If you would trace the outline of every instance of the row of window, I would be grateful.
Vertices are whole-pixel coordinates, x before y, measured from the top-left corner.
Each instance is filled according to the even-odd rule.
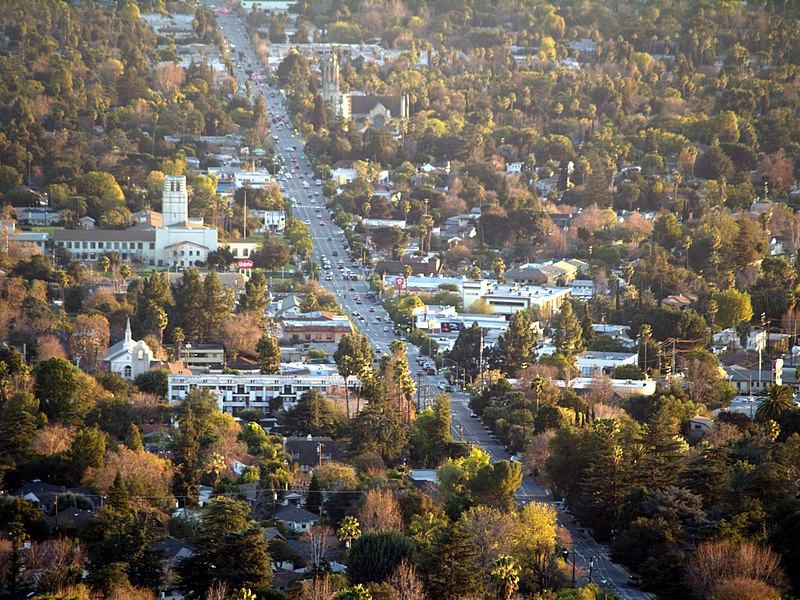
[[[105,242],[101,241],[97,242],[93,241],[89,242],[85,241],[59,241],[58,244],[69,249],[76,249],[123,250],[144,250],[144,242]],[[149,250],[155,250],[155,242],[148,242]]]

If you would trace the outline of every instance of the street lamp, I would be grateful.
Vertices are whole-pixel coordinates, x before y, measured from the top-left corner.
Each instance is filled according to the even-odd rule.
[[[576,586],[576,562],[575,564],[576,554],[574,548],[572,551],[572,587],[575,588]],[[570,549],[563,549],[562,553],[567,564],[569,564],[569,559]]]
[[[451,359],[444,357],[441,359],[443,364],[450,363],[451,363],[455,366],[456,370],[456,374],[455,381],[457,388],[459,385],[459,381],[460,367],[459,363]]]

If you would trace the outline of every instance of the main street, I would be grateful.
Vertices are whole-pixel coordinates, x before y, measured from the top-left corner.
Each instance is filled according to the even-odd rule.
[[[249,78],[254,95],[262,93],[266,100],[270,118],[276,159],[284,165],[284,172],[279,178],[284,197],[293,198],[295,217],[308,223],[314,249],[313,258],[321,266],[326,258],[332,268],[321,270],[321,283],[336,296],[338,302],[350,316],[360,332],[366,335],[375,350],[385,353],[392,340],[396,339],[388,313],[379,305],[364,298],[369,291],[363,268],[350,260],[345,246],[344,232],[334,224],[325,205],[325,199],[316,183],[309,159],[304,153],[305,140],[294,128],[284,105],[281,91],[268,85],[268,71],[258,64],[243,22],[232,12],[216,12],[223,36],[233,46],[232,55],[245,57],[236,69],[236,78],[242,89]],[[588,583],[591,558],[592,581],[611,591],[624,600],[649,600],[652,596],[628,585],[628,573],[608,558],[608,548],[598,543],[565,512],[561,504],[531,476],[525,476],[516,496],[523,503],[534,501],[546,503],[558,510],[558,523],[570,533],[577,562],[579,583]],[[471,416],[466,394],[457,391],[451,398],[453,437],[484,448],[494,461],[510,459],[509,454],[491,435],[478,419]],[[445,383],[440,373],[432,377],[418,371],[416,348],[408,344],[408,362],[416,381],[424,387],[429,386],[431,397],[436,394],[439,386]],[[358,279],[350,281],[344,278],[345,271],[338,268],[340,259]],[[330,273],[330,280],[325,280],[325,273]]]

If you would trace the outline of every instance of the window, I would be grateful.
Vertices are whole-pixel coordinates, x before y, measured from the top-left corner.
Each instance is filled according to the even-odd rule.
[[[132,368],[129,364],[124,367],[123,374],[124,372],[124,378],[129,379],[132,377]]]

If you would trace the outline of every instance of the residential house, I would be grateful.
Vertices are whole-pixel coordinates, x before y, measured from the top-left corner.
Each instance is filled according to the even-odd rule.
[[[257,251],[263,243],[263,238],[231,238],[226,243],[226,247],[231,253],[234,259],[237,260],[250,259]]]
[[[339,442],[329,437],[313,437],[309,435],[304,437],[289,436],[284,438],[284,450],[291,455],[294,463],[298,464],[302,472],[309,472],[328,461],[342,461],[345,455],[344,450]]]
[[[689,421],[689,436],[694,439],[698,439],[704,437],[711,429],[713,425],[713,420],[709,418],[700,416],[694,416]]]
[[[692,307],[698,300],[698,296],[693,293],[688,293],[684,294],[675,294],[667,297],[662,300],[662,305],[683,310]]]
[[[14,497],[19,497],[36,503],[41,510],[48,511],[54,505],[56,496],[61,493],[64,493],[65,488],[36,479],[21,487],[11,494]]]
[[[320,521],[320,517],[302,508],[292,505],[279,508],[274,515],[275,520],[283,524],[293,533],[297,534],[306,532],[311,527]]]
[[[387,275],[404,276],[406,266],[410,267],[414,276],[428,277],[432,277],[440,274],[443,268],[441,260],[434,255],[429,257],[404,257],[400,260],[383,260],[378,262],[375,267],[375,272],[383,276]]]
[[[32,207],[14,207],[18,222],[33,226],[52,226],[58,224],[61,220],[61,214],[58,212],[49,208],[40,206],[34,206]]]

